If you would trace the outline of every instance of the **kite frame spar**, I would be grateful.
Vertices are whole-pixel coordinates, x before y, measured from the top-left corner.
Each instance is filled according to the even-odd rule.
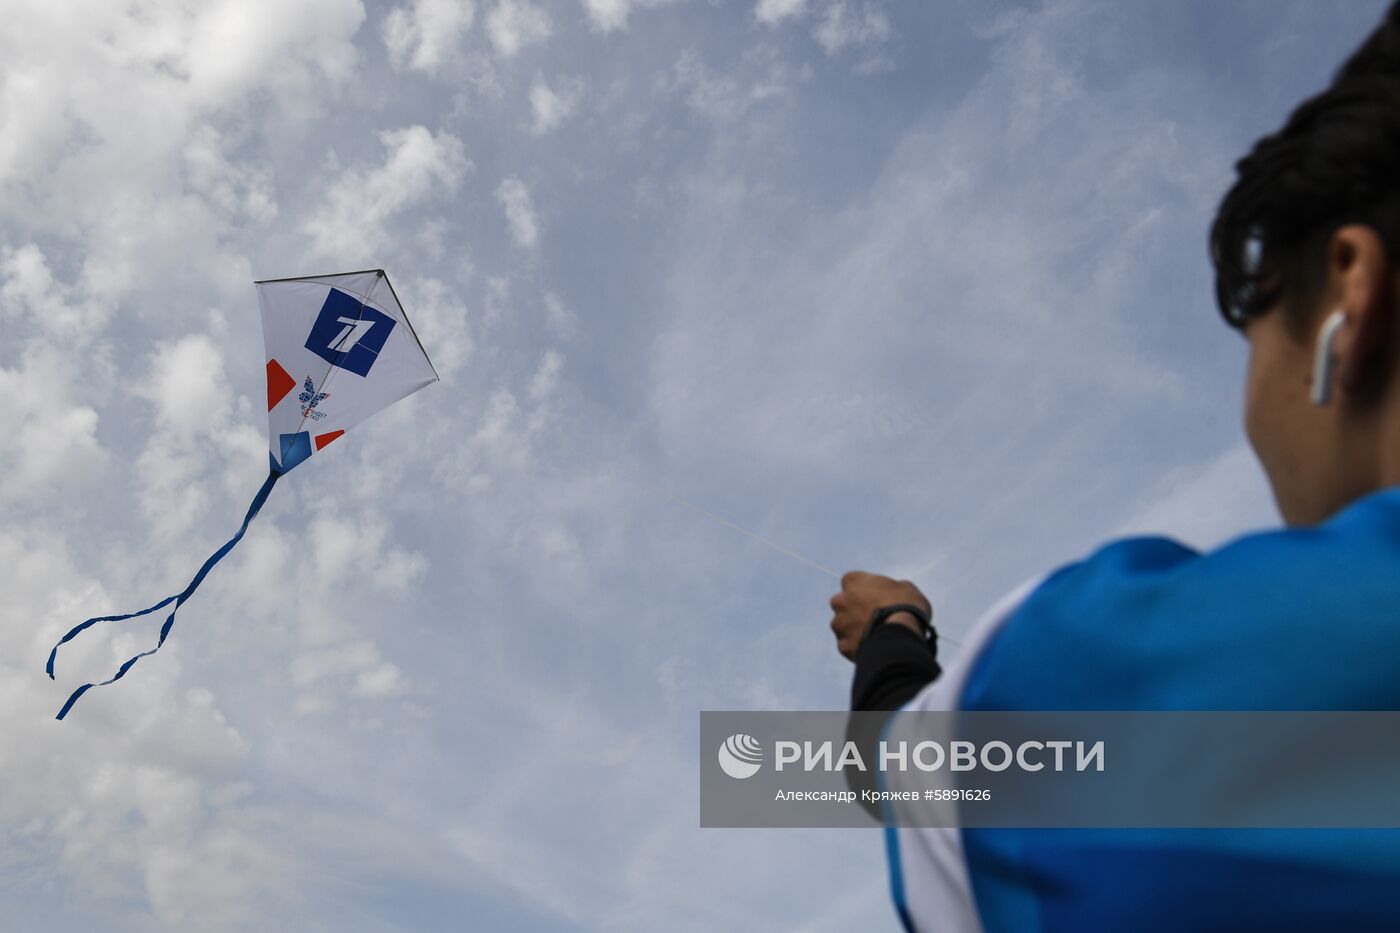
[[[164,643],[173,626],[178,609],[195,591],[208,573],[242,538],[248,527],[260,510],[278,479],[297,464],[287,467],[272,458],[269,475],[255,496],[237,533],[209,557],[183,591],[167,597],[154,605],[134,613],[90,618],[69,630],[53,647],[47,661],[46,671],[51,680],[55,679],[54,668],[58,648],[98,622],[123,621],[140,617],[159,610],[173,602],[174,606],[161,629],[157,646],[134,656],[122,664],[114,676],[102,682],[84,684],[74,690],[55,718],[62,721],[81,696],[94,686],[104,686],[119,681],[140,658],[156,653]],[[392,316],[393,312],[373,305],[373,292],[380,280],[388,284],[396,309],[402,313],[402,322],[413,339],[437,382],[440,378],[416,332],[384,269],[375,268],[348,272],[254,280],[254,286],[286,282],[307,281],[322,282],[326,280],[374,273],[376,277],[368,295],[343,285],[328,286],[360,298],[360,316],[368,305]],[[317,392],[328,383],[337,366],[332,362]]]

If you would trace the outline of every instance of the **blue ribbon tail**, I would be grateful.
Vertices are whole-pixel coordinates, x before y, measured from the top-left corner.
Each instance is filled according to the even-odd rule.
[[[98,622],[128,620],[159,610],[173,601],[175,605],[161,629],[157,646],[126,660],[112,678],[102,682],[83,684],[72,693],[56,717],[61,721],[81,696],[92,687],[108,685],[117,681],[142,657],[156,653],[164,642],[173,626],[179,607],[194,593],[210,570],[237,545],[265,502],[281,473],[275,467],[255,496],[237,533],[208,558],[186,588],[180,593],[167,597],[149,608],[130,614],[90,618],[76,626],[63,636],[51,651],[46,668],[48,675],[53,679],[56,654],[59,647]]]

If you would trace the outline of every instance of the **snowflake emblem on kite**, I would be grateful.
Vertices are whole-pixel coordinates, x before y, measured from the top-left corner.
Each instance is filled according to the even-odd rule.
[[[311,378],[307,375],[304,382],[304,390],[299,394],[298,399],[303,405],[302,412],[303,417],[308,417],[315,421],[319,421],[325,417],[325,413],[316,410],[318,404],[329,396],[328,392],[317,393]]]

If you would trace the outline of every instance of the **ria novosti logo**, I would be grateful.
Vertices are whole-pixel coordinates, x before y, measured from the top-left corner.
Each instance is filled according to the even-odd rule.
[[[718,761],[723,771],[732,778],[745,779],[754,775],[760,768],[763,758],[761,745],[753,736],[743,733],[730,735],[719,748]]]
[[[994,740],[980,744],[966,740],[941,741],[925,740],[910,745],[905,741],[890,743],[881,739],[874,767],[881,772],[890,770],[932,772],[946,769],[951,772],[976,771],[1001,772],[1014,767],[1022,771],[1037,772],[1048,768],[1056,772],[1094,770],[1104,772],[1105,740],[1098,740],[1090,744],[1083,740],[1024,741],[1014,747],[1009,742]],[[783,773],[790,764],[805,772],[841,772],[849,768],[863,772],[870,770],[857,743],[848,739],[837,753],[837,743],[828,740],[820,742],[779,740],[774,743],[773,771]],[[736,733],[729,736],[719,747],[718,760],[723,771],[731,778],[746,779],[756,774],[763,764],[764,754],[760,742],[748,733]]]

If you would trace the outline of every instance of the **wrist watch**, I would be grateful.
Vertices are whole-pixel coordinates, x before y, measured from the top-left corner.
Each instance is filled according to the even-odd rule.
[[[892,616],[898,613],[906,612],[914,616],[918,623],[922,636],[927,643],[933,640],[930,614],[922,607],[914,604],[895,604],[876,608],[872,614],[871,620],[862,639],[862,643],[877,627],[883,624]]]

